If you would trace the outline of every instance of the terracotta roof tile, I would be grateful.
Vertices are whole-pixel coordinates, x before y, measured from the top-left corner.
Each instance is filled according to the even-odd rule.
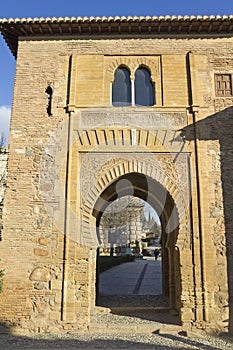
[[[51,17],[19,18],[4,18],[0,19],[0,31],[13,54],[16,56],[17,52],[17,46],[19,37],[32,36],[48,36],[59,35],[66,36],[70,35],[83,36],[99,36],[122,37],[126,35],[141,35],[156,36],[168,35],[172,36],[187,35],[225,35],[232,35],[233,29],[233,14],[220,16],[221,15],[197,15],[183,16],[179,15],[153,16],[129,16],[101,17],[97,16],[85,17]],[[131,26],[133,26],[133,31],[131,34]]]

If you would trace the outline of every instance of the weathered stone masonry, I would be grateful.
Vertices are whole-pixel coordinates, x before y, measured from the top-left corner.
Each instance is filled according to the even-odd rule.
[[[91,313],[95,307],[95,259],[98,240],[96,229],[106,202],[112,202],[118,195],[129,195],[129,181],[134,195],[148,201],[159,213],[162,226],[162,245],[164,261],[163,293],[168,296],[170,308],[178,311],[182,325],[187,328],[197,327],[212,331],[233,330],[233,278],[232,175],[233,171],[232,156],[232,86],[220,96],[217,79],[231,79],[233,64],[232,16],[220,17],[193,17],[81,19],[44,19],[0,20],[0,29],[13,54],[17,57],[11,124],[7,187],[4,204],[1,258],[5,268],[4,293],[0,295],[1,321],[20,332],[57,332],[87,330]],[[140,65],[149,69],[155,88],[155,105],[148,107],[133,106],[116,108],[111,105],[111,85],[118,66],[128,67],[133,81],[135,71]],[[117,192],[117,185],[122,180],[123,186]]]
[[[6,187],[7,179],[7,165],[8,151],[7,147],[0,147],[0,236],[1,238],[2,226],[2,213],[4,201],[4,195]]]

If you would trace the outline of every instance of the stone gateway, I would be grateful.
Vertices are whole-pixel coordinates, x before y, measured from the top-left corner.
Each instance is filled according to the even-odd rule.
[[[91,321],[90,316],[98,306],[96,300],[96,265],[98,248],[102,245],[99,229],[102,213],[116,199],[130,195],[146,201],[156,210],[161,220],[162,282],[163,295],[167,297],[170,312],[177,313],[184,328],[189,329],[197,328],[212,332],[233,332],[233,221],[232,216],[233,146],[232,141],[233,119],[233,16],[118,17],[7,19],[0,19],[0,30],[13,55],[17,59],[9,145],[7,187],[4,200],[2,231],[0,246],[1,265],[4,269],[3,292],[0,296],[1,322],[18,332],[74,332],[87,330]]]

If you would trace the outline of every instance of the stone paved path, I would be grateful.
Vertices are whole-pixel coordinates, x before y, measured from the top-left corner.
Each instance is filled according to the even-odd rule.
[[[133,262],[122,264],[114,267],[100,274],[100,288],[99,290],[101,295],[145,295],[160,295],[162,292],[162,280],[161,261],[159,258],[156,262],[153,258],[148,258],[146,259],[137,259]]]
[[[156,260],[149,257],[145,259],[137,259],[133,262],[125,263],[114,267],[100,274],[100,287],[99,289],[100,293],[98,299],[98,305],[111,308],[121,307],[125,308],[134,307],[144,307],[148,308],[163,307],[168,307],[168,300],[162,296],[162,280],[161,259]]]

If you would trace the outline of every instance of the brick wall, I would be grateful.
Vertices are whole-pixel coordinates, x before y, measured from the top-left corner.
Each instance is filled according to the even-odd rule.
[[[4,200],[4,196],[6,187],[7,175],[7,163],[8,151],[7,147],[1,147],[0,150],[0,236],[1,238],[2,228],[3,228],[2,221],[2,213]]]
[[[81,163],[78,145],[72,145],[70,172],[66,175],[67,163],[66,153],[68,138],[67,124],[72,112],[71,141],[75,130],[81,130],[79,115],[83,108],[90,107],[109,106],[111,98],[111,78],[118,63],[127,62],[130,69],[142,63],[151,64],[157,84],[158,104],[148,109],[152,112],[167,113],[168,129],[182,130],[186,137],[186,150],[190,155],[190,187],[192,202],[188,228],[181,225],[176,244],[180,257],[174,257],[179,270],[181,287],[178,304],[182,323],[224,330],[224,320],[228,318],[228,278],[231,284],[232,273],[227,270],[227,264],[233,264],[226,250],[226,242],[231,252],[231,221],[228,205],[232,206],[230,193],[232,163],[226,155],[232,151],[230,126],[232,98],[216,98],[214,88],[214,72],[232,73],[233,38],[210,38],[196,39],[191,38],[112,39],[68,40],[60,38],[40,40],[23,40],[19,42],[12,113],[8,171],[8,188],[5,196],[1,250],[2,260],[5,266],[4,291],[0,298],[2,320],[15,325],[17,329],[36,331],[63,331],[87,327],[91,308],[95,305],[95,248],[84,247],[78,238],[86,220],[78,220],[82,206],[80,197],[79,178]],[[50,211],[46,208],[40,191],[50,191],[54,184],[52,174],[43,170],[45,176],[41,182],[41,168],[44,159],[54,165],[63,164],[59,172],[61,180],[58,195],[51,198]],[[48,98],[46,90],[49,85],[53,89],[51,115],[47,114]],[[181,125],[174,119],[177,112],[187,115],[187,122]],[[161,153],[170,151],[162,143],[149,149]],[[108,113],[110,127],[117,126],[117,116]],[[51,142],[57,129],[61,132],[54,139],[57,150],[54,155],[51,150]],[[67,218],[65,192],[73,211]],[[131,118],[132,125],[138,125],[138,113],[135,107],[135,117]],[[196,134],[193,133],[193,118],[196,118]],[[190,104],[197,106],[197,114]],[[125,147],[122,152],[130,150]],[[64,235],[64,228],[68,236]]]

